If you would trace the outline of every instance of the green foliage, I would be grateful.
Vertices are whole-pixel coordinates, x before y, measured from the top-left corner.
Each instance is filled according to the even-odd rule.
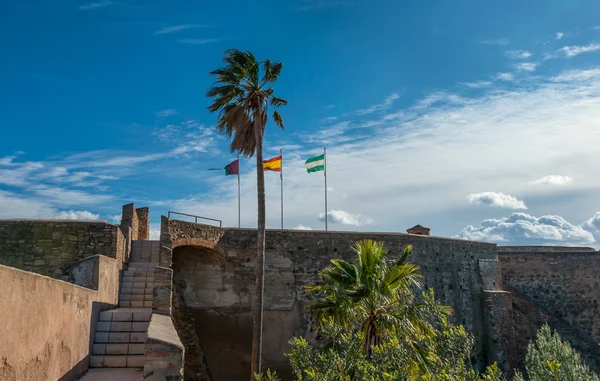
[[[570,345],[567,341],[563,341],[557,332],[553,333],[548,325],[544,325],[538,332],[535,340],[530,343],[527,350],[526,361],[526,368],[529,381],[600,381],[598,375],[591,371],[581,358],[581,357]],[[516,373],[514,381],[524,381],[525,379],[522,374]]]
[[[303,338],[295,338],[290,341],[293,350],[287,355],[292,364],[296,381],[384,381],[409,380],[432,381],[501,381],[503,377],[495,365],[489,368],[481,375],[471,368],[468,360],[474,339],[462,328],[446,324],[442,329],[436,330],[434,335],[423,337],[420,341],[427,363],[426,367],[421,366],[412,349],[405,346],[395,333],[390,333],[381,344],[373,346],[372,356],[368,359],[363,353],[363,339],[361,331],[341,332],[331,319],[323,324],[323,333],[329,337],[336,337],[335,342],[319,350],[312,346]]]

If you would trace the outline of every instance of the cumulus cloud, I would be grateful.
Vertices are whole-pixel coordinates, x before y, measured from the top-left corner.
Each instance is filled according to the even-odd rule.
[[[529,62],[525,63],[521,63],[516,65],[516,68],[521,71],[533,72],[534,71],[537,69],[537,63],[534,63]]]
[[[302,224],[297,225],[294,229],[295,230],[311,230],[313,229],[309,227]]]
[[[487,219],[482,222],[480,227],[468,226],[459,233],[456,238],[500,243],[506,245],[541,245],[545,244],[560,245],[591,245],[596,242],[593,234],[584,228],[584,225],[575,225],[556,215],[547,215],[536,217],[525,213],[515,212],[509,216],[499,219]],[[596,220],[591,219],[590,225],[597,230]],[[595,215],[600,218],[599,214]]]
[[[510,73],[498,73],[496,76],[497,79],[504,81],[513,81],[514,79],[514,74]]]
[[[516,209],[528,209],[523,201],[519,200],[513,196],[504,194],[500,192],[483,192],[481,193],[475,193],[467,195],[468,202],[471,204],[482,204],[497,208]]]
[[[531,182],[530,185],[564,185],[568,184],[572,182],[572,178],[569,176],[553,175],[550,175],[543,177]]]
[[[88,211],[82,211],[70,210],[68,211],[63,211],[53,216],[53,219],[58,219],[79,220],[98,220],[100,215],[92,213]]]
[[[513,59],[526,59],[532,56],[532,53],[528,51],[524,50],[509,50],[511,51],[506,51],[505,54],[508,58]]]
[[[561,32],[557,32],[555,38],[557,40],[561,40],[565,35],[565,34]]]
[[[600,44],[598,44],[592,43],[585,46],[566,46],[558,50],[563,53],[564,53],[567,58],[575,57],[576,56],[585,53],[594,52],[600,50]]]
[[[596,242],[600,242],[600,212],[597,212],[595,215],[583,223],[582,227],[593,235],[596,241]]]
[[[332,223],[336,223],[346,225],[359,226],[373,223],[373,219],[367,216],[359,214],[354,214],[341,210],[332,210],[327,213],[328,218],[328,222]],[[325,221],[325,213],[320,213],[319,220],[323,222]]]

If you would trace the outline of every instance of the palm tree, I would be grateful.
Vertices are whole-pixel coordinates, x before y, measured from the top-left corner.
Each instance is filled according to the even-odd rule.
[[[433,326],[427,317],[440,316],[450,313],[450,308],[433,302],[433,296],[425,298],[425,303],[415,303],[415,289],[422,287],[419,281],[422,277],[418,273],[419,267],[406,261],[412,250],[411,245],[405,248],[402,256],[394,262],[389,263],[383,247],[383,243],[370,240],[363,240],[355,243],[353,247],[356,257],[352,263],[339,259],[331,260],[331,265],[319,272],[323,282],[308,287],[319,298],[308,307],[316,313],[318,322],[332,321],[338,326],[348,329],[359,328],[362,334],[364,355],[371,357],[372,346],[379,345],[386,336],[386,332],[394,331],[406,347],[412,349],[415,357],[426,363],[426,355],[419,346],[419,335],[431,333]]]
[[[276,108],[286,105],[287,100],[274,96],[274,90],[271,86],[278,78],[283,66],[281,62],[273,62],[266,59],[259,63],[252,53],[231,49],[224,53],[224,65],[209,73],[217,78],[206,96],[214,99],[208,109],[212,112],[219,112],[217,130],[232,139],[230,146],[231,150],[247,157],[256,156],[257,172],[258,222],[256,278],[254,305],[252,355],[251,362],[252,378],[261,371],[263,303],[264,289],[265,235],[265,196],[262,143],[270,105],[274,110],[272,116],[276,125],[283,129],[284,123]]]

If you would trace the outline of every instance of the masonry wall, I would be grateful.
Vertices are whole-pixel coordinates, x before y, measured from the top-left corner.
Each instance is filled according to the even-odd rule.
[[[289,348],[287,342],[291,337],[301,335],[311,339],[314,335],[314,325],[306,311],[307,297],[304,286],[317,280],[319,271],[333,258],[352,259],[351,245],[357,240],[367,238],[382,241],[392,257],[399,256],[406,245],[413,244],[413,254],[410,260],[420,266],[426,288],[434,287],[437,298],[454,309],[452,319],[455,323],[462,324],[476,336],[476,362],[483,363],[483,287],[478,260],[496,260],[495,245],[475,242],[402,234],[339,232],[308,232],[271,230],[267,232],[266,247],[264,358],[268,365],[285,373],[287,360],[283,355]],[[214,381],[246,376],[249,371],[252,320],[251,309],[254,287],[256,231],[247,229],[222,229],[172,220],[168,222],[174,248],[173,259],[174,286],[180,291],[187,307],[195,317],[197,334]],[[486,270],[486,274],[495,274],[492,265],[492,270]],[[224,374],[215,375],[216,369]]]
[[[499,258],[502,270],[502,277],[507,289],[515,295],[514,309],[515,313],[518,351],[523,358],[527,344],[534,336],[539,327],[547,322],[578,349],[590,358],[597,357],[600,352],[596,349],[600,340],[600,321],[597,317],[600,312],[600,253],[584,248],[562,248],[562,252],[557,248],[499,248]],[[600,364],[589,364],[600,370]]]
[[[118,256],[122,257],[126,255],[126,244],[123,234],[116,225],[111,225],[102,221],[43,220],[0,220],[0,264],[9,266],[45,275],[52,276],[58,267],[97,254],[103,255],[114,258]],[[116,244],[120,238],[120,245]]]
[[[73,381],[87,369],[91,335],[98,311],[109,306],[114,302],[114,290],[109,288],[104,290],[96,291],[40,275],[0,265],[0,289],[6,290],[0,293],[0,370],[0,381],[46,381],[50,380]]]

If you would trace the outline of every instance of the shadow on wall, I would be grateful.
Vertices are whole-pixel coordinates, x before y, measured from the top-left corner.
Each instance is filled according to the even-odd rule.
[[[174,322],[179,335],[186,348],[185,365],[185,379],[193,381],[205,380],[208,373],[213,381],[238,380],[247,380],[250,372],[252,313],[248,307],[240,306],[235,285],[229,284],[231,279],[227,276],[226,265],[222,255],[218,251],[196,246],[181,246],[173,250],[173,262],[175,297]]]

